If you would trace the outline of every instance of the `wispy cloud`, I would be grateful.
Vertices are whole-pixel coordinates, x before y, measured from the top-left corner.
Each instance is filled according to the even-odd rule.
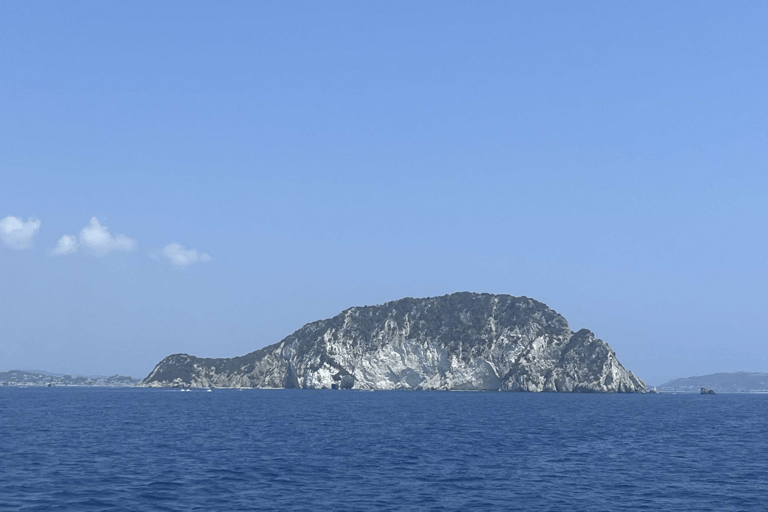
[[[74,253],[78,251],[78,246],[77,237],[72,235],[65,235],[60,238],[57,245],[53,251],[55,255],[64,255]]]
[[[128,238],[126,235],[120,234],[114,236],[109,233],[107,226],[103,226],[96,217],[92,217],[89,224],[81,230],[78,236],[70,235],[66,235],[62,236],[53,252],[57,255],[63,255],[75,253],[81,249],[85,252],[97,256],[104,256],[113,251],[131,251],[136,249],[137,243],[134,239]]]
[[[33,244],[33,238],[38,231],[41,224],[40,220],[30,218],[25,222],[18,217],[8,216],[0,220],[0,240],[7,246],[12,249],[20,250],[30,248]]]
[[[197,262],[208,262],[212,260],[210,254],[198,252],[196,249],[187,249],[179,243],[170,243],[161,250],[151,254],[156,260],[161,256],[165,258],[178,268],[185,268]]]

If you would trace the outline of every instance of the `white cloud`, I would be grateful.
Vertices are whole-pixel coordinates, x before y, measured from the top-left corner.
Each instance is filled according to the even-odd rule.
[[[76,236],[71,235],[64,235],[58,242],[56,247],[53,251],[55,255],[64,255],[73,253],[77,252],[78,248],[78,244]]]
[[[27,249],[33,245],[33,238],[38,231],[41,224],[39,220],[30,218],[25,222],[18,217],[8,216],[0,220],[0,239],[6,245],[12,249]]]
[[[158,253],[168,259],[171,263],[178,267],[183,268],[198,262],[207,262],[212,260],[211,256],[206,253],[200,253],[195,249],[185,249],[185,247],[177,243],[170,243]],[[155,253],[152,257],[158,257]]]
[[[86,252],[98,256],[104,256],[112,251],[130,251],[135,250],[137,246],[137,242],[122,234],[112,236],[109,232],[107,226],[103,226],[96,217],[92,217],[89,224],[81,230],[78,236],[70,235],[66,235],[62,236],[54,250],[54,254],[61,255],[76,253],[81,248]]]

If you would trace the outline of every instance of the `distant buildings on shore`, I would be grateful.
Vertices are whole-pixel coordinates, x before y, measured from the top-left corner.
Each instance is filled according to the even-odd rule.
[[[52,387],[56,386],[101,387],[134,387],[138,385],[141,380],[126,376],[117,375],[109,376],[89,376],[52,374],[48,372],[12,370],[13,371],[0,372],[0,385],[5,386],[26,387],[37,386]]]

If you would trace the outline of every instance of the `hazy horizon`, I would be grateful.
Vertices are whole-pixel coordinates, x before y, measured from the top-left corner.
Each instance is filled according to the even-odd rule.
[[[595,3],[544,2],[226,3],[85,2],[0,3],[0,96],[0,368],[69,374],[146,376],[163,357],[180,351],[202,357],[235,357],[279,341],[307,323],[334,316],[346,308],[463,291],[529,296],[566,317],[572,330],[588,328],[612,347],[622,365],[650,384],[720,372],[768,372],[768,348],[757,326],[767,310],[768,126],[767,5],[761,2]]]

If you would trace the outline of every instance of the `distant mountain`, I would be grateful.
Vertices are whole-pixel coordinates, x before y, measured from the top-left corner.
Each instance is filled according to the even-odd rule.
[[[468,293],[421,299],[407,298],[376,306],[353,307],[330,319],[317,321],[306,325],[280,342],[243,356],[225,359],[204,359],[185,354],[174,354],[161,361],[140,385],[151,387],[245,387],[468,390],[594,392],[645,392],[645,384],[622,366],[609,346],[586,329],[573,333],[564,318],[542,303],[526,297]]]
[[[30,371],[13,370],[5,372],[0,372],[0,385],[11,386],[94,386],[117,387],[132,387],[136,386],[140,383],[140,379],[135,379],[131,377],[116,375],[112,376],[87,376],[55,374],[41,371]]]
[[[733,373],[719,373],[707,375],[675,379],[657,387],[658,391],[700,392],[701,387],[712,389],[717,392],[745,392],[768,391],[768,373],[748,372],[737,372]]]

